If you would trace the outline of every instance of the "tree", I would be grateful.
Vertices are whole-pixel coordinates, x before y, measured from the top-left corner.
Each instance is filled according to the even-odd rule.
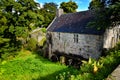
[[[3,16],[1,6],[0,9],[0,59],[2,55],[5,51],[7,51],[8,46],[9,48],[9,40],[10,42],[9,38],[4,38],[4,31],[7,27],[6,22],[7,24],[7,20],[5,16]]]
[[[95,16],[96,16],[94,21],[89,24],[92,24],[92,26],[95,26],[99,29],[105,29],[111,26],[120,24],[120,0],[92,0],[90,4],[89,9],[93,11]]]
[[[102,0],[92,0],[90,4],[89,5],[89,9],[94,10],[99,9],[103,9],[105,6],[105,0],[100,1]]]
[[[43,27],[49,27],[47,26],[51,23],[55,16],[56,15],[57,5],[56,3],[50,2],[51,3],[46,3],[42,6],[44,7],[40,10],[40,13],[44,16],[44,20],[45,18],[43,25],[42,23]]]
[[[2,40],[0,44],[5,44],[3,43],[8,42],[10,47],[16,47],[20,46],[18,44],[18,38],[23,38],[25,39],[28,35],[30,31],[37,27],[41,26],[42,23],[44,19],[45,18],[41,15],[40,14],[37,8],[37,4],[33,1],[35,0],[0,0],[0,36],[1,40]],[[7,40],[5,39],[9,39],[9,41]],[[2,47],[4,46],[0,46],[0,48]]]
[[[76,3],[71,0],[68,2],[63,2],[60,4],[60,8],[62,8],[63,9],[65,13],[69,13],[76,12],[76,10],[78,7]]]
[[[109,7],[109,13],[111,13],[110,19],[111,21],[112,22],[116,25],[120,24],[120,0],[110,0],[112,1]]]
[[[54,13],[55,15],[56,11],[58,5],[56,3],[50,2],[52,3],[45,3],[43,6],[45,10],[51,13]]]

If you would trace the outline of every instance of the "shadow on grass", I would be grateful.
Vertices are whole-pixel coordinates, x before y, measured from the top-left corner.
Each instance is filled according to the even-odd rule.
[[[55,72],[51,74],[47,75],[43,77],[40,77],[36,79],[31,79],[34,80],[57,80],[57,78],[56,77],[60,74],[64,75],[63,74],[63,73],[67,74],[68,72],[73,75],[74,74],[75,75],[79,73],[77,69],[70,67],[63,69]],[[66,75],[69,76],[71,75]],[[54,69],[53,67],[52,69]]]
[[[56,77],[60,74],[66,73],[66,75],[69,71],[70,74],[78,74],[79,71],[76,69],[72,67],[68,67],[66,66],[65,68],[65,65],[61,65],[57,62],[51,62],[49,59],[45,58],[42,56],[41,55],[34,53],[35,54],[36,54],[36,57],[34,58],[38,59],[44,64],[48,66],[49,66],[50,69],[50,66],[51,66],[51,69],[53,69],[53,71],[54,71],[56,72],[51,73],[53,72],[50,73],[48,68],[48,74],[48,75],[43,76],[43,73],[39,73],[40,76],[36,79],[31,79],[34,80],[57,80]],[[54,64],[58,65],[57,64],[64,67],[64,68],[60,70],[60,69],[56,71],[54,70],[56,67],[54,68],[54,65],[53,66],[53,68],[51,65],[53,64]],[[45,73],[47,73],[46,71],[45,69]],[[52,70],[49,70],[51,71],[52,71]],[[59,67],[58,66],[58,68],[59,68]]]

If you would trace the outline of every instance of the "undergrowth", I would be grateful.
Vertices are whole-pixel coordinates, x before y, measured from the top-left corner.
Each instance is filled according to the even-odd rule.
[[[0,67],[0,80],[56,80],[56,76],[60,73],[64,72],[65,71],[70,71],[71,73],[74,72],[75,69],[71,68],[68,68],[67,66],[59,64],[60,63],[53,63],[49,61],[46,59],[42,58],[42,57],[35,54],[36,53],[32,53],[29,51],[22,51],[17,53],[19,53],[19,55],[15,56],[15,58],[10,59],[12,60],[5,60],[1,62]]]
[[[77,70],[74,68],[59,64],[60,63],[53,63],[36,54],[34,51],[34,53],[27,50],[23,50],[19,52],[15,52],[15,55],[13,56],[8,56],[11,58],[4,59],[4,60],[0,62],[0,80],[106,80],[106,79],[111,73],[120,63],[120,45],[117,45],[115,48],[110,50],[105,53],[108,54],[99,58],[101,59],[97,60],[91,59],[91,58],[87,61],[82,61],[83,64],[81,65],[79,70]]]
[[[79,73],[77,75],[73,75],[69,73],[68,72],[64,73],[61,74],[61,73],[57,76],[57,80],[106,80],[106,79],[112,72],[120,63],[120,45],[119,43],[116,47],[106,52],[107,55],[102,57],[100,57],[100,59],[98,61],[90,58],[88,61],[82,61],[83,63],[80,67]]]

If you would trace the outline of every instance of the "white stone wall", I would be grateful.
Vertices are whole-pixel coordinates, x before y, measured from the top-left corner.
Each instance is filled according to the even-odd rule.
[[[115,26],[117,27],[107,29],[104,35],[104,43],[103,48],[110,49],[108,48],[113,48],[116,44],[119,40],[120,42],[120,24],[119,26]]]
[[[62,53],[62,52],[68,54],[72,54],[79,55],[87,59],[90,57],[94,58],[96,59],[100,57],[98,56],[100,56],[103,45],[103,37],[98,35],[81,34],[78,34],[78,43],[76,42],[74,42],[74,34],[76,33],[66,33],[52,32],[48,32],[48,34],[51,34],[52,44],[52,45],[50,44],[48,45],[51,45],[49,46],[50,50],[49,48],[49,52],[53,52],[58,51]],[[52,47],[50,49],[50,46]]]
[[[47,35],[41,31],[41,28],[36,28],[38,29],[33,30],[30,34],[31,37],[29,38],[33,38],[38,42],[40,42],[44,37],[45,39],[45,35]]]

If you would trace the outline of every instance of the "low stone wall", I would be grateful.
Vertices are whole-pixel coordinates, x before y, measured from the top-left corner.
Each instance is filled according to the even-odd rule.
[[[108,77],[106,80],[120,80],[120,64]]]

